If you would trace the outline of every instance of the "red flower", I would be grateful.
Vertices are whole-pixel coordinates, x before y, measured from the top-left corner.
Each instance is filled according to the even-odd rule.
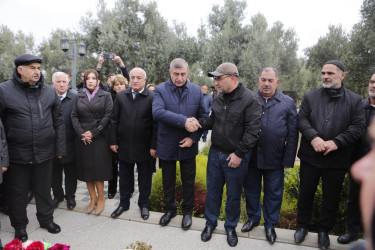
[[[4,250],[22,250],[22,242],[17,238],[16,238],[10,242],[9,243],[5,245]]]
[[[70,246],[58,243],[55,244],[55,245],[48,249],[49,250],[69,250],[70,248]]]
[[[38,241],[35,241],[29,245],[26,249],[27,250],[44,250],[44,244],[42,242]]]

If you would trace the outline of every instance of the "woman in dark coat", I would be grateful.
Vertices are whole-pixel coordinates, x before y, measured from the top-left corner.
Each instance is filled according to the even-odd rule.
[[[104,182],[113,178],[111,164],[112,155],[107,138],[108,134],[108,128],[113,102],[110,93],[106,92],[99,88],[98,73],[94,70],[86,70],[84,77],[84,82],[87,88],[79,92],[71,113],[72,123],[79,140],[77,140],[76,149],[77,180],[86,181],[91,200],[87,210],[88,214],[92,213],[95,208],[95,204],[97,204],[96,211],[96,215],[100,215],[103,211],[105,202],[104,193]]]

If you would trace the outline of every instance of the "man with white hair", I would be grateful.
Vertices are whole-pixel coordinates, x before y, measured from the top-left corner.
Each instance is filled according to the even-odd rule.
[[[75,164],[75,133],[72,126],[70,114],[72,110],[73,104],[77,96],[77,91],[69,88],[69,76],[64,72],[55,72],[52,76],[52,84],[61,102],[61,109],[63,114],[65,126],[66,149],[67,151],[66,156],[60,159],[55,159],[53,164],[52,187],[54,198],[52,201],[55,208],[57,207],[59,203],[66,199],[67,203],[67,208],[71,210],[76,206],[75,198],[75,194],[77,187],[77,182]],[[65,197],[62,185],[62,170],[65,174]]]
[[[135,68],[130,71],[130,88],[124,90],[119,92],[115,99],[111,115],[110,136],[110,147],[113,152],[118,153],[120,168],[119,174],[120,178],[119,182],[120,188],[120,204],[111,215],[112,218],[116,218],[129,209],[130,203],[130,198],[134,188],[134,166],[137,165],[138,175],[139,194],[138,203],[142,219],[147,220],[149,217],[149,199],[151,192],[152,178],[153,168],[150,163],[156,152],[156,123],[153,119],[152,112],[152,105],[154,97],[154,93],[144,86],[147,79],[146,72],[141,68]]]

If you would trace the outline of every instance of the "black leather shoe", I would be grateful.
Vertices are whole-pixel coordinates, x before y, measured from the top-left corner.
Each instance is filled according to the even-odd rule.
[[[330,242],[329,237],[327,232],[318,232],[318,244],[320,249],[324,250],[329,248]]]
[[[249,232],[255,227],[259,225],[259,222],[256,223],[252,221],[248,220],[243,226],[241,230],[241,232]]]
[[[182,229],[187,230],[191,227],[192,223],[192,216],[189,214],[185,214],[187,215],[183,215],[183,217],[181,225]]]
[[[304,241],[305,237],[308,233],[308,229],[303,227],[298,227],[294,235],[295,242],[298,243],[302,243]]]
[[[161,226],[165,226],[168,225],[172,218],[173,218],[178,214],[175,212],[167,211],[161,218],[159,223]]]
[[[266,236],[267,240],[270,242],[271,246],[275,241],[277,237],[276,233],[275,232],[274,228],[270,228],[272,229],[265,229]]]
[[[233,247],[237,245],[238,241],[238,238],[235,230],[231,231],[227,231],[226,234],[227,232],[227,241],[229,245],[229,246]]]
[[[108,197],[109,199],[113,199],[115,197],[116,193],[108,193]]]
[[[52,200],[53,207],[56,208],[58,207],[59,203],[63,201],[63,199],[59,199],[55,198]]]
[[[147,220],[149,217],[149,209],[147,207],[143,207],[142,209],[141,207],[141,215],[142,219]]]
[[[117,218],[119,216],[125,211],[129,210],[129,207],[125,207],[119,206],[111,215],[112,218]]]
[[[202,232],[201,235],[201,240],[204,242],[206,242],[210,240],[215,229],[216,228],[208,227],[206,226]]]
[[[48,232],[54,234],[60,233],[61,232],[61,228],[56,223],[52,222],[48,224],[41,224],[40,227],[43,228],[47,229]]]
[[[358,240],[359,236],[358,233],[346,232],[346,233],[342,235],[337,238],[337,242],[341,244],[347,244],[353,241],[354,241]]]
[[[70,210],[74,209],[75,205],[76,207],[76,203],[75,199],[68,199],[67,202],[67,208]]]
[[[17,238],[22,242],[24,242],[28,240],[28,236],[26,230],[24,229],[18,229],[20,230],[15,230],[15,238]]]

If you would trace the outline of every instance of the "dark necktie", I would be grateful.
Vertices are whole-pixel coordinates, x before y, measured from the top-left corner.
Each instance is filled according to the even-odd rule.
[[[133,100],[136,100],[138,93],[139,92],[133,92]]]

